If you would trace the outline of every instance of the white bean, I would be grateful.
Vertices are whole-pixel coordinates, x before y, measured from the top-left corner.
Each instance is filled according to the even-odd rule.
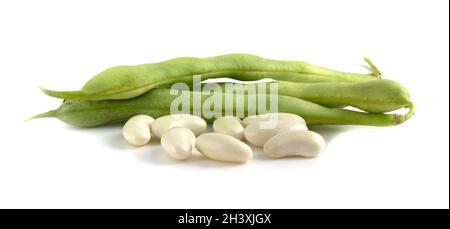
[[[176,127],[168,130],[162,135],[161,140],[161,145],[165,152],[171,157],[178,160],[185,160],[191,157],[193,149],[195,146],[195,140],[196,138],[193,132],[189,129],[182,127]]]
[[[149,142],[151,138],[151,134],[150,127],[151,123],[155,120],[153,118],[147,115],[136,115],[131,118],[127,121],[123,127],[122,131],[123,137],[124,135],[125,140],[131,144],[140,146],[145,144]]]
[[[251,124],[256,123],[263,121],[280,120],[295,119],[299,121],[299,122],[303,122],[306,126],[306,124],[305,120],[301,117],[295,114],[289,113],[266,113],[268,114],[264,114],[249,116],[243,119],[242,124],[245,127]]]
[[[264,143],[274,136],[285,131],[294,130],[307,130],[307,126],[302,122],[297,119],[288,119],[282,120],[277,121],[271,128],[266,128],[258,122],[255,122],[249,125],[245,128],[244,133],[245,139],[254,145],[260,147],[264,145]]]
[[[263,150],[266,155],[272,158],[279,158],[291,156],[316,157],[325,147],[325,141],[322,136],[314,132],[306,130],[292,130],[290,131],[286,131],[275,136],[269,139],[264,145]]]
[[[221,133],[229,135],[237,139],[242,140],[244,137],[244,128],[241,123],[239,119],[240,118],[229,116],[225,117],[221,117],[215,120],[213,124],[213,128],[214,132],[219,133]]]
[[[205,120],[200,117],[188,114],[174,114],[172,115],[168,115],[158,118],[153,122],[151,126],[151,130],[154,135],[159,138],[168,130],[175,127],[184,127],[190,129],[196,136],[206,130],[207,124]]]
[[[248,145],[243,142],[236,139],[228,135],[223,134],[219,133],[206,133],[198,137],[196,141],[196,149],[202,154],[208,158],[220,161],[240,163],[244,163],[251,159],[253,155],[252,149]]]

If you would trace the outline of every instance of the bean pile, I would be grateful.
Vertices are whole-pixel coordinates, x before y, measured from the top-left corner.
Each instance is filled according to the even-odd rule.
[[[325,140],[318,134],[307,129],[306,122],[300,116],[288,113],[270,113],[247,117],[242,121],[236,117],[226,116],[216,119],[213,124],[214,133],[204,133],[207,127],[206,121],[199,117],[187,114],[178,114],[162,116],[155,120],[147,115],[137,115],[129,119],[123,127],[123,137],[132,145],[144,145],[150,141],[150,132],[156,137],[161,138],[161,145],[167,155],[174,159],[181,160],[186,160],[190,158],[193,152],[197,151],[209,159],[227,162],[244,163],[253,158],[253,150],[241,140],[245,139],[253,145],[263,147],[263,151],[269,158],[279,158],[292,156],[315,157],[325,147]],[[274,121],[272,128],[264,128],[264,121],[267,125],[270,121]]]
[[[247,162],[252,156],[252,149],[241,140],[245,140],[256,146],[263,147],[263,151],[271,158],[277,158],[296,155],[308,157],[313,157],[323,149],[325,142],[318,134],[308,130],[307,125],[360,125],[385,126],[401,124],[413,116],[415,109],[408,92],[400,83],[390,80],[382,79],[382,73],[369,59],[365,59],[371,70],[368,74],[342,72],[314,65],[301,61],[283,61],[267,59],[247,54],[231,54],[207,58],[182,57],[162,62],[132,66],[119,66],[110,68],[94,76],[78,91],[57,91],[40,88],[44,93],[53,97],[64,99],[61,105],[58,109],[36,115],[31,118],[54,117],[74,126],[85,127],[99,126],[117,122],[124,123],[123,132],[125,140],[134,145],[145,145],[153,136],[161,139],[162,148],[173,158],[183,160],[188,159],[193,152],[198,151],[208,158],[217,160],[233,162]],[[247,117],[249,113],[248,105],[244,106],[244,117],[226,116],[225,111],[219,119],[207,117],[202,113],[201,117],[192,115],[194,108],[191,103],[188,114],[170,114],[171,103],[178,96],[170,94],[170,86],[176,83],[192,84],[192,75],[201,75],[203,80],[214,78],[229,78],[244,81],[272,78],[277,82],[264,83],[267,89],[272,84],[278,84],[278,113]],[[202,104],[215,94],[190,89],[186,92],[190,99],[200,98]],[[261,122],[276,115],[277,124],[271,129],[261,128]],[[204,133],[208,122],[213,124],[214,133]],[[401,108],[409,108],[408,114],[391,113]],[[249,100],[249,94],[243,94],[245,105]],[[242,101],[234,99],[233,106],[241,105]],[[264,96],[269,97],[268,91],[257,91]],[[345,108],[349,106],[356,108],[352,110]]]

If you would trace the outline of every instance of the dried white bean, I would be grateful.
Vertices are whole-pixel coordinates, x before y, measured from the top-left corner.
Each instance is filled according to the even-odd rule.
[[[264,145],[264,143],[274,136],[285,131],[294,130],[307,130],[307,126],[302,122],[297,119],[288,119],[276,121],[273,127],[268,129],[266,128],[258,122],[255,122],[249,125],[245,128],[244,133],[245,139],[254,145],[260,147]]]
[[[182,127],[176,127],[168,130],[162,135],[161,140],[161,145],[165,152],[171,157],[175,159],[181,160],[185,160],[191,157],[193,149],[195,146],[195,140],[196,138],[194,134],[190,129]]]
[[[124,135],[125,140],[131,144],[140,146],[145,144],[149,142],[151,138],[151,134],[150,127],[151,123],[155,120],[153,118],[147,115],[136,115],[131,118],[127,121],[123,127],[122,131],[123,137]]]
[[[197,137],[196,144],[196,149],[206,157],[211,159],[220,161],[240,163],[244,163],[251,159],[253,155],[252,149],[248,145],[243,142],[236,139],[228,135],[219,133],[206,133]]]
[[[184,127],[190,129],[196,136],[202,133],[206,129],[207,125],[206,121],[200,117],[188,114],[174,114],[172,115],[168,115],[158,118],[153,122],[151,126],[151,130],[154,135],[159,138],[168,130],[175,127]]]
[[[286,131],[275,136],[269,139],[264,145],[263,150],[266,155],[272,158],[279,158],[291,156],[316,157],[325,147],[325,141],[322,136],[314,132],[306,130],[292,130],[290,131]]]
[[[241,123],[239,119],[235,117],[228,116],[226,117],[221,117],[215,120],[213,124],[213,128],[214,132],[226,134],[231,136],[237,139],[242,140],[244,137],[244,128]]]

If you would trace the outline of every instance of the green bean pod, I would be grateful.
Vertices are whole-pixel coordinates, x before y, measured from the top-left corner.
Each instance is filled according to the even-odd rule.
[[[329,107],[337,107],[352,106],[371,113],[382,113],[394,111],[398,109],[406,107],[411,104],[409,93],[407,89],[397,82],[383,79],[385,80],[380,80],[355,83],[334,82],[313,84],[309,83],[275,82],[278,84],[278,92],[282,95],[290,96],[302,99]],[[270,85],[266,85],[267,91]]]
[[[156,118],[170,113],[170,105],[179,95],[171,95],[170,89],[159,88],[161,89],[154,89],[136,98],[124,100],[108,100],[98,101],[76,100],[67,100],[56,110],[51,111],[34,116],[31,118],[55,117],[71,125],[82,127],[89,127],[105,125],[111,123],[124,122],[131,117],[137,114],[147,114]],[[301,116],[311,125],[360,125],[383,126],[397,125],[404,122],[412,116],[414,112],[414,106],[411,102],[409,106],[410,110],[406,115],[394,114],[375,114],[335,108],[329,108],[307,101],[289,96],[278,95],[278,112],[282,112],[293,113]],[[193,112],[193,100],[198,96],[201,100],[202,106],[214,96],[218,94],[196,91],[183,91],[188,94],[190,101],[190,112]],[[236,109],[238,105],[243,105],[244,111],[244,116],[248,116],[248,102],[249,98],[248,94],[233,95],[234,115],[238,115]],[[225,97],[222,96],[221,116],[225,114]],[[200,113],[207,121],[212,122],[214,118],[205,117],[205,112]],[[269,95],[264,95],[266,102],[269,103]]]
[[[258,93],[269,93],[270,87],[275,83],[278,87],[278,92],[280,95],[291,96],[319,104],[324,106],[333,108],[338,107],[352,106],[361,110],[373,113],[382,113],[394,111],[401,108],[407,107],[411,102],[408,90],[399,83],[391,80],[384,79],[382,80],[375,80],[364,82],[354,83],[336,82],[314,83],[298,83],[282,81],[278,81],[269,83],[257,83],[260,85],[264,84],[263,90],[257,90]],[[178,81],[188,85],[192,91],[192,78],[186,78],[186,80]],[[248,87],[255,87],[247,84],[241,85],[244,93],[250,91]],[[225,84],[220,84],[222,92],[225,92]],[[165,85],[166,89],[173,85]]]
[[[163,62],[131,66],[116,66],[99,73],[87,82],[80,91],[53,91],[42,88],[43,92],[50,96],[66,99],[91,100],[122,99],[129,99],[140,95],[156,87],[163,85],[177,82],[184,77],[191,77],[194,75],[202,75],[204,79],[218,77],[234,77],[240,80],[244,80],[267,78],[266,76],[271,76],[275,78],[286,80],[293,80],[298,83],[301,79],[325,82],[326,81],[359,82],[372,80],[378,78],[368,74],[360,74],[337,71],[322,67],[317,66],[301,61],[282,61],[267,59],[252,55],[246,54],[229,54],[227,55],[205,58],[186,57],[173,59]],[[294,79],[298,76],[300,79]],[[284,79],[283,75],[287,75]]]

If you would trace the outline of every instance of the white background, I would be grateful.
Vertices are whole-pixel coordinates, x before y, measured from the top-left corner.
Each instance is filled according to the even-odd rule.
[[[0,208],[449,208],[449,24],[448,1],[437,0],[355,1],[146,1],[18,1],[0,2],[0,67],[1,91]],[[71,127],[55,119],[45,119],[23,122],[26,117],[57,107],[61,101],[46,96],[38,90],[38,86],[62,90],[77,90],[93,75],[106,68],[116,65],[154,62],[180,56],[195,56],[204,57],[236,52],[250,53],[276,59],[306,60],[312,63],[346,71],[365,72],[361,65],[363,56],[369,56],[383,71],[386,77],[400,82],[408,88],[417,107],[417,114],[405,124],[393,127],[356,127],[350,126],[322,127],[318,130],[327,140],[327,148],[318,158],[269,160],[256,150],[254,160],[244,165],[233,165],[206,160],[198,155],[186,162],[176,162],[166,156],[156,142],[141,148],[130,147],[122,139],[120,126],[86,129]]]

